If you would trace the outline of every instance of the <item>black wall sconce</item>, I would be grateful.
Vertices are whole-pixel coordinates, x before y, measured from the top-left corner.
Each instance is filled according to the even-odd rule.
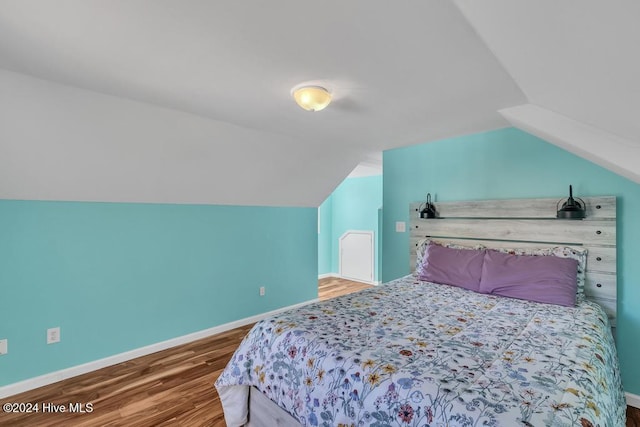
[[[420,213],[419,211],[420,218],[437,218],[437,212],[434,205],[433,205],[431,201],[431,196],[428,192],[426,202],[420,205],[419,208]]]
[[[578,198],[574,199],[572,192],[572,187],[570,184],[569,191],[569,197],[564,203],[562,198],[557,204],[557,219],[581,219],[585,218],[586,214],[586,207],[585,203],[582,199]],[[558,208],[562,202],[562,207]]]

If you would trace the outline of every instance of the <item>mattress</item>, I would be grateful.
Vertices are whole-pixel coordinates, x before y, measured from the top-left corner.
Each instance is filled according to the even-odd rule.
[[[216,383],[228,426],[237,426],[246,423],[248,387],[254,386],[305,426],[426,426],[516,425],[555,426],[624,426],[626,409],[615,348],[607,316],[597,304],[581,299],[575,307],[565,307],[477,293],[456,287],[419,281],[411,275],[384,285],[280,314],[257,323],[245,338]]]

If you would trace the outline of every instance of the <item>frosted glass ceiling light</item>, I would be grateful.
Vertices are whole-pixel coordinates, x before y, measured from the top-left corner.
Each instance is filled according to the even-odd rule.
[[[325,108],[330,103],[332,98],[330,93],[325,88],[318,86],[301,86],[303,87],[294,88],[292,91],[293,96],[297,104],[302,108],[308,111],[319,111]]]

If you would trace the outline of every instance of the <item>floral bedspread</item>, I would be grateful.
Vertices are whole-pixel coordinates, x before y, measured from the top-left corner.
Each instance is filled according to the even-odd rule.
[[[311,304],[259,322],[246,337],[216,383],[229,427],[246,423],[247,386],[254,386],[306,426],[568,426],[624,426],[626,407],[620,379],[617,356],[607,317],[597,304],[587,301],[570,308],[474,293],[460,288],[417,281],[412,275],[387,284],[325,302]]]

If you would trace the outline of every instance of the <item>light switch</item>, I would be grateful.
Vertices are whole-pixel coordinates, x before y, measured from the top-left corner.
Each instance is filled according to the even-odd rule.
[[[1,340],[0,341],[0,355],[3,355],[8,353],[8,341],[7,339],[3,339]]]
[[[396,232],[403,233],[401,232],[406,232],[406,223],[402,221],[398,221],[397,223],[396,221]]]

